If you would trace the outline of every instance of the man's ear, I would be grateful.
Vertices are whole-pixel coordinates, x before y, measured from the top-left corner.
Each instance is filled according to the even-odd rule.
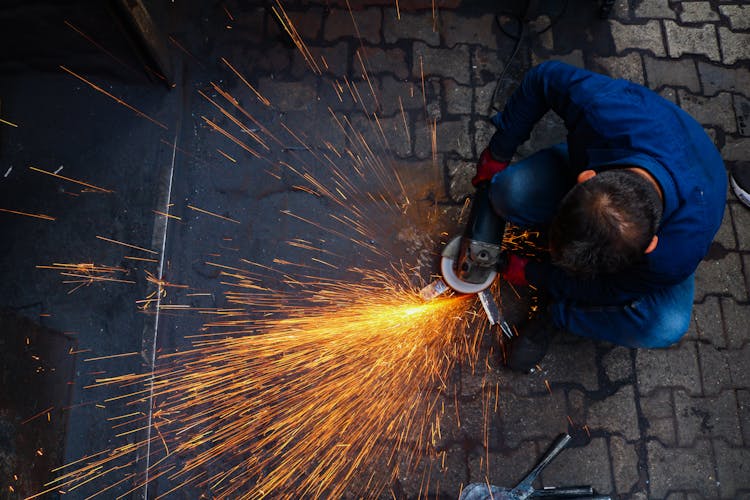
[[[648,254],[652,252],[657,246],[658,242],[658,236],[655,235],[652,239],[645,251],[644,254]]]
[[[596,176],[596,171],[592,170],[584,170],[578,175],[577,179],[577,183],[582,183]]]

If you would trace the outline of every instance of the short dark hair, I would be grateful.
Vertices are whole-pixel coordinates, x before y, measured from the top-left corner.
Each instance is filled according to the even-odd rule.
[[[657,231],[662,217],[662,203],[657,190],[645,177],[624,167],[601,172],[588,180],[574,186],[563,199],[550,228],[549,238],[551,255],[555,264],[576,275],[582,276],[600,274],[609,274],[621,271],[644,259],[645,252]]]

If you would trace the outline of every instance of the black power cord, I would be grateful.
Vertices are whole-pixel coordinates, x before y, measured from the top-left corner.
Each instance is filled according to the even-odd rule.
[[[528,25],[530,21],[528,17],[531,4],[537,2],[537,0],[525,0],[517,13],[501,12],[495,15],[495,21],[500,31],[506,36],[516,41],[511,53],[498,77],[490,102],[490,106],[488,110],[488,116],[495,112],[500,112],[501,108],[496,105],[497,95],[506,73],[517,54],[524,39],[531,39],[544,33],[553,27],[562,18],[566,11],[568,6],[569,0],[564,0],[562,6],[557,14],[551,17],[549,24],[541,30],[528,33]],[[501,16],[506,17],[510,17],[516,21],[518,28],[515,33],[508,32],[500,21]]]

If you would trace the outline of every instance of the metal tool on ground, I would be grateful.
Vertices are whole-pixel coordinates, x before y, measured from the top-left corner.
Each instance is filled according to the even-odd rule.
[[[572,438],[568,433],[562,433],[556,440],[551,447],[537,464],[516,487],[511,489],[482,483],[471,483],[462,492],[459,500],[524,500],[530,498],[554,498],[598,500],[611,500],[610,496],[597,495],[591,486],[557,487],[549,487],[538,490],[534,489],[533,484],[539,474],[565,447]]]
[[[451,289],[460,294],[478,294],[483,307],[491,324],[498,324],[507,337],[514,336],[489,290],[496,278],[503,258],[502,245],[507,222],[497,214],[492,207],[489,196],[489,180],[478,185],[472,200],[469,216],[463,234],[452,239],[442,252],[441,263],[441,277],[420,290],[420,294],[424,300],[430,300]]]

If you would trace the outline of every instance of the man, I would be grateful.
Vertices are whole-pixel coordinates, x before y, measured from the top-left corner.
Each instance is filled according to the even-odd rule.
[[[510,254],[503,277],[514,285],[531,284],[545,297],[544,305],[522,328],[510,348],[509,368],[527,372],[544,357],[551,336],[558,330],[631,347],[665,347],[678,341],[689,328],[694,292],[694,273],[722,222],[727,188],[727,174],[720,155],[700,125],[681,109],[644,87],[552,61],[531,69],[502,112],[491,120],[498,128],[480,159],[473,184],[491,180],[490,195],[494,210],[507,220],[522,227],[542,229],[549,237],[549,258],[536,261]],[[517,147],[527,139],[534,125],[549,109],[561,116],[567,129],[567,143],[542,150],[521,161],[509,164]]]

